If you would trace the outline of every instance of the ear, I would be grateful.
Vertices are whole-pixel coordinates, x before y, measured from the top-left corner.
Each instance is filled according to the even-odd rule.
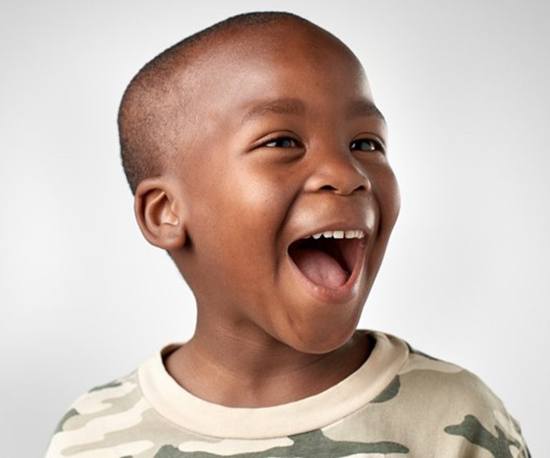
[[[155,246],[168,250],[175,250],[180,248],[184,245],[186,238],[186,231],[183,219],[181,204],[175,197],[177,195],[171,183],[161,177],[143,179],[137,187],[134,197],[134,212],[141,231],[148,242]]]

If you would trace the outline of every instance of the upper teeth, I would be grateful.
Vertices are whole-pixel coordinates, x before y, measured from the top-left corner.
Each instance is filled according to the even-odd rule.
[[[308,237],[313,237],[315,240],[323,236],[326,238],[335,238],[339,239],[344,238],[363,238],[365,235],[362,230],[345,230],[347,231],[339,230],[333,231],[326,231],[315,234]]]

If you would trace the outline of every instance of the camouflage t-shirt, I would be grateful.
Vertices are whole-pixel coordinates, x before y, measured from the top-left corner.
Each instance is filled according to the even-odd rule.
[[[136,369],[127,375],[92,389],[75,400],[59,423],[49,443],[46,458],[124,458],[237,457],[258,458],[281,457],[360,458],[437,457],[500,458],[531,457],[517,420],[508,413],[502,402],[478,376],[459,366],[422,353],[398,337],[380,331],[364,329],[374,347],[360,368],[335,385],[315,395],[282,405],[254,408],[230,407],[209,402],[192,394],[177,383],[166,370],[163,360],[182,343],[170,343],[149,357]]]

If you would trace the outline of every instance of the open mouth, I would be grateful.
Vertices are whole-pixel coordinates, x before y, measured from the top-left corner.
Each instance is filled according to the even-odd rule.
[[[288,249],[289,256],[304,276],[317,285],[327,288],[337,288],[345,284],[351,276],[365,245],[365,239],[351,238],[342,238],[338,239],[321,237],[317,239],[310,237],[292,242]]]

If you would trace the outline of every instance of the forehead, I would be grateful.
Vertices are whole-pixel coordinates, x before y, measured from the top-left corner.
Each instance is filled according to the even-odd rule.
[[[263,114],[273,112],[304,115],[329,111],[345,115],[361,114],[378,115],[379,113],[373,105],[371,93],[365,73],[359,61],[345,46],[327,33],[298,28],[279,27],[263,33],[250,32],[214,47],[198,63],[193,73],[200,88],[199,106],[211,119],[224,118],[229,113],[232,121],[246,122]]]

